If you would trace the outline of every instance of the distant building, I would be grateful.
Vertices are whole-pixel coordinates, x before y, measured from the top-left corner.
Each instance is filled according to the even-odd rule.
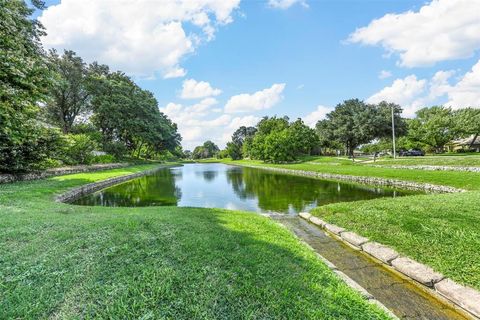
[[[480,152],[480,135],[472,135],[470,137],[451,141],[447,146],[449,152],[460,151],[473,151]]]

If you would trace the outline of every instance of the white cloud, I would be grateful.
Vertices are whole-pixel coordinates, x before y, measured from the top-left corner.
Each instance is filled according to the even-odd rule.
[[[384,88],[380,91],[368,98],[365,102],[372,103],[378,103],[382,101],[394,102],[400,105],[404,108],[404,115],[409,116],[413,116],[414,112],[421,106],[421,101],[418,99],[426,92],[427,84],[427,80],[423,79],[419,79],[414,75],[410,75],[402,79],[396,79],[391,85]]]
[[[390,71],[386,70],[381,70],[381,71],[378,76],[379,79],[384,79],[388,78],[392,76],[392,73]]]
[[[305,124],[313,128],[315,127],[316,123],[320,120],[321,120],[325,119],[326,115],[327,114],[333,110],[333,108],[327,106],[319,105],[316,110],[308,114],[302,118]]]
[[[307,8],[309,7],[307,2],[304,0],[269,0],[268,3],[269,6],[273,8],[280,9],[287,9],[297,3],[301,5],[305,8]]]
[[[369,45],[382,45],[390,53],[398,53],[400,57],[400,65],[408,67],[427,66],[442,61],[471,57],[480,47],[480,0],[434,0],[422,7],[417,12],[409,11],[398,14],[388,14],[378,19],[371,21],[369,25],[358,29],[349,36],[349,41]]]
[[[94,0],[61,0],[60,4],[50,6],[42,12],[39,20],[46,28],[48,35],[41,39],[47,48],[66,49],[73,49],[89,63],[95,60],[132,75],[144,77],[152,77],[159,72],[164,78],[181,77],[187,73],[180,65],[182,58],[193,52],[203,39],[207,41],[213,38],[217,27],[232,22],[232,12],[238,7],[240,0],[195,0],[162,1],[140,0],[135,1],[119,0],[102,1]],[[196,27],[187,34],[183,24],[190,24]]]
[[[202,81],[197,81],[193,79],[186,79],[183,83],[181,95],[180,95],[182,99],[192,99],[201,98],[220,95],[222,91],[219,89],[212,88],[208,82]]]
[[[480,59],[472,68],[472,70],[464,75],[463,77],[455,86],[451,87],[448,93],[449,101],[445,104],[454,108],[465,107],[475,107],[480,108]]]
[[[274,84],[269,88],[256,92],[252,94],[243,94],[232,96],[227,102],[225,106],[225,113],[231,113],[248,112],[261,110],[268,109],[272,107],[278,103],[283,99],[282,93],[285,87],[285,82],[280,84]]]
[[[465,73],[454,85],[450,84],[452,77],[456,72],[451,70],[447,71],[442,70],[435,73],[431,79],[419,79],[414,75],[410,75],[402,79],[396,79],[391,85],[384,88],[367,99],[366,101],[370,103],[377,103],[383,100],[396,103],[402,106],[404,110],[404,116],[413,117],[418,109],[435,104],[441,104],[452,107],[454,109],[469,107],[475,107],[480,108],[480,59],[472,68],[469,72]]]
[[[241,126],[255,126],[261,118],[251,115],[236,117],[226,114],[215,115],[214,111],[211,107],[219,103],[213,98],[207,98],[196,104],[188,106],[184,106],[180,104],[170,103],[159,110],[164,113],[177,123],[179,132],[182,136],[182,144],[185,149],[193,150],[194,147],[202,144],[207,140],[211,140],[222,148],[231,140],[231,136],[236,129]]]

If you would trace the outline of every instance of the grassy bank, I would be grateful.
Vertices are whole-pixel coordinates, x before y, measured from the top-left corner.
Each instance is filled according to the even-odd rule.
[[[101,318],[176,319],[217,319],[273,318],[296,319],[387,319],[381,311],[366,302],[339,279],[289,232],[268,219],[256,214],[215,209],[161,207],[129,208],[82,207],[52,202],[54,194],[82,184],[152,168],[153,164],[99,172],[76,174],[29,182],[0,185],[0,318],[45,319]]]
[[[350,175],[381,177],[451,186],[469,190],[469,192],[453,194],[436,194],[402,197],[394,199],[386,198],[364,201],[331,204],[314,209],[312,213],[327,221],[354,231],[375,241],[391,246],[404,255],[431,266],[445,275],[461,283],[480,289],[480,213],[478,207],[480,203],[480,173],[462,172],[443,172],[419,170],[377,168],[362,164],[353,164],[347,160],[332,158],[311,158],[302,163],[277,165],[245,160],[226,163],[268,166],[292,169]]]
[[[458,155],[430,156],[418,157],[402,157],[395,159],[391,158],[385,159],[379,159],[376,164],[389,165],[426,165],[449,166],[465,166],[480,167],[480,155],[478,154]]]

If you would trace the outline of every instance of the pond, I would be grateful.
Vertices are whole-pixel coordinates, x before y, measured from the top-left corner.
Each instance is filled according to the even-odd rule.
[[[132,207],[147,206],[168,206],[221,208],[268,213],[272,212],[293,214],[303,211],[307,211],[315,207],[329,203],[362,200],[384,197],[393,197],[413,194],[418,192],[331,181],[284,174],[260,169],[232,166],[216,163],[211,164],[187,164],[183,166],[160,169],[151,174],[144,176],[101,190],[78,199],[72,203],[80,205],[91,205]]]

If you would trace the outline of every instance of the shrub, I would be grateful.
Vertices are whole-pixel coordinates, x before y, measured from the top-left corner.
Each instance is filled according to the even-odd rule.
[[[72,134],[67,136],[67,146],[65,152],[65,161],[70,164],[90,164],[94,156],[92,152],[98,148],[98,144],[87,135],[83,134]]]
[[[90,162],[92,164],[103,164],[114,163],[116,162],[116,158],[114,156],[107,154],[108,155],[103,155],[93,156],[93,157]]]

